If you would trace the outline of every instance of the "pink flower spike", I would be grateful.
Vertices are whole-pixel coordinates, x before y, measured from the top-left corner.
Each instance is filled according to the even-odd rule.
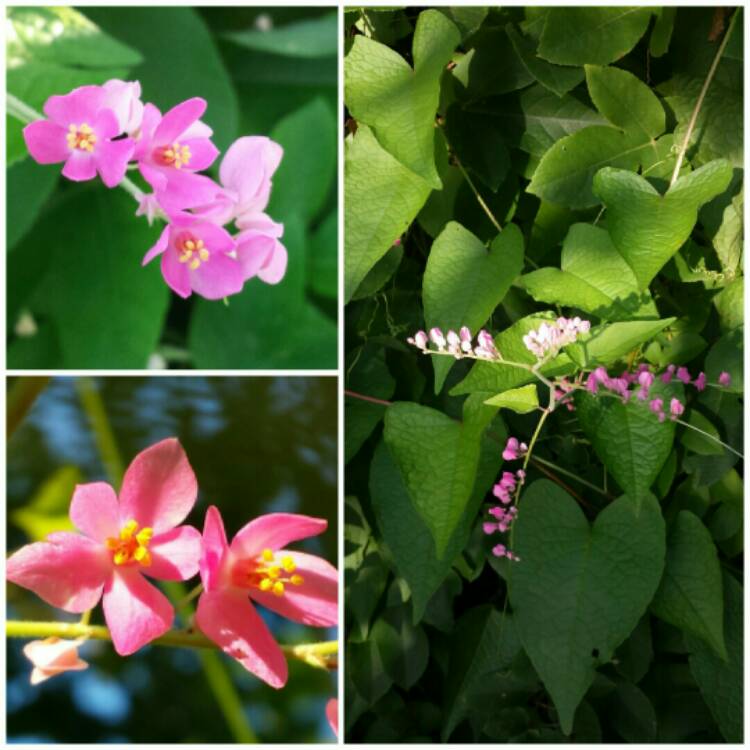
[[[676,398],[672,398],[670,402],[670,412],[672,420],[675,420],[684,413],[684,405]]]
[[[329,700],[325,708],[326,717],[332,730],[338,739],[338,700],[334,698]]]
[[[26,644],[23,649],[23,654],[34,664],[30,679],[31,685],[36,685],[50,678],[68,671],[78,671],[86,669],[89,665],[78,657],[78,648],[83,640],[62,640],[57,637],[53,636],[42,640],[35,640]]]
[[[505,556],[506,551],[506,547],[502,544],[498,544],[492,548],[492,553],[497,557],[501,557]]]
[[[507,461],[517,460],[519,456],[519,442],[516,438],[510,437],[507,441],[504,449],[502,455],[503,459]]]
[[[731,377],[729,373],[723,370],[718,377],[718,384],[724,387],[727,387],[731,385]]]
[[[667,383],[671,382],[673,375],[675,371],[675,365],[670,364],[665,371],[661,376],[662,382]]]
[[[488,510],[489,514],[499,520],[505,517],[505,510],[499,506],[495,506]]]
[[[591,394],[596,395],[598,391],[598,379],[595,372],[591,372],[587,377],[585,385],[586,388]]]
[[[489,535],[494,534],[498,529],[498,524],[494,522],[484,522],[482,526],[484,534]]]
[[[117,654],[128,655],[168,630],[173,620],[173,609],[166,597],[146,580],[145,575],[164,580],[186,580],[197,573],[200,554],[200,533],[190,526],[179,526],[196,501],[197,486],[194,474],[178,441],[172,438],[156,444],[138,454],[126,471],[119,498],[108,484],[99,482],[77,486],[71,502],[70,518],[82,534],[63,532],[50,534],[46,541],[26,545],[7,560],[7,580],[33,591],[48,603],[70,612],[82,612],[92,608],[103,597],[104,614]]]
[[[677,370],[677,378],[682,382],[687,385],[691,382],[691,377],[689,371],[684,367],[679,367]]]
[[[695,380],[694,385],[699,392],[705,390],[706,384],[706,376],[704,372],[701,372]]]
[[[324,520],[293,514],[277,513],[261,516],[243,527],[229,546],[219,510],[211,505],[206,516],[200,572],[205,590],[199,601],[196,618],[201,631],[247,669],[273,687],[283,687],[287,678],[287,668],[283,653],[248,598],[295,622],[318,627],[334,627],[338,621],[338,574],[336,569],[321,557],[286,549],[285,544],[321,533],[327,525]]]
[[[657,398],[651,401],[649,405],[650,410],[655,413],[661,412],[663,408],[663,399]]]

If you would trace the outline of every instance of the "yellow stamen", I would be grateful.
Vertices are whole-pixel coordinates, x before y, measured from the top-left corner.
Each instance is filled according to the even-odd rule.
[[[179,263],[188,263],[191,270],[197,270],[202,264],[210,259],[210,252],[205,246],[203,240],[196,238],[191,235],[187,235],[177,240],[176,246],[179,253],[178,257]]]
[[[293,585],[296,586],[302,585],[304,582],[304,578],[300,575],[296,574],[292,576],[290,580]]]
[[[274,557],[273,551],[271,549],[267,548],[262,551],[262,557],[264,561],[269,562],[273,561]]]
[[[292,572],[297,568],[293,560],[290,556],[284,556],[281,560],[281,564],[286,572]]]
[[[191,261],[189,266],[191,270],[196,270],[200,267],[201,263],[201,261],[197,258]]]
[[[105,547],[113,553],[112,560],[117,565],[124,565],[136,563],[146,567],[151,565],[152,559],[148,546],[153,536],[153,528],[145,527],[139,530],[139,524],[134,520],[130,520],[120,529],[119,538],[110,537],[105,540]]]
[[[283,596],[284,592],[284,584],[281,582],[276,582],[273,586],[273,594],[277,596]]]
[[[272,580],[268,578],[265,578],[260,581],[259,587],[261,591],[267,592],[272,588],[273,584]]]
[[[92,128],[85,123],[80,125],[70,124],[66,136],[67,145],[72,150],[78,149],[89,153],[93,152],[95,143],[97,142],[97,138]]]

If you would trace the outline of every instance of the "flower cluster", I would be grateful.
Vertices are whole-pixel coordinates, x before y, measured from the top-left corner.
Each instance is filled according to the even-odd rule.
[[[127,469],[119,495],[103,481],[77,486],[70,505],[70,518],[81,533],[59,532],[48,535],[46,541],[29,544],[13,554],[7,561],[7,580],[31,590],[51,605],[73,613],[88,612],[102,599],[104,616],[117,654],[128,656],[168,631],[174,622],[174,609],[163,593],[146,579],[185,581],[200,573],[203,587],[195,619],[202,632],[251,672],[277,689],[288,680],[285,655],[250,600],[291,620],[316,627],[335,627],[338,619],[337,570],[322,558],[286,548],[289,543],[323,533],[327,521],[296,514],[272,513],[248,522],[228,544],[220,512],[213,506],[208,509],[203,534],[190,525],[180,525],[197,501],[197,480],[179,441],[169,438],[140,452]],[[41,678],[69,669],[83,669],[75,651],[81,641],[35,645],[30,653]]]
[[[493,338],[486,330],[481,330],[476,337],[476,345],[471,330],[464,325],[459,331],[449,330],[445,335],[440,328],[434,327],[429,331],[429,335],[424,331],[420,330],[412,337],[407,338],[407,343],[415,346],[427,354],[432,353],[440,353],[449,354],[458,359],[466,357],[487,360],[500,360],[501,356],[495,345]],[[435,349],[430,349],[430,342],[434,345]]]
[[[108,188],[121,184],[131,164],[154,191],[141,197],[137,215],[166,217],[167,225],[156,244],[144,255],[144,265],[161,255],[161,271],[168,286],[181,297],[188,297],[194,292],[209,299],[219,299],[238,293],[248,279],[255,277],[269,284],[279,283],[286,271],[287,253],[280,241],[284,226],[273,221],[265,212],[270,197],[272,177],[282,158],[282,147],[265,137],[241,137],[230,146],[222,161],[219,172],[220,185],[202,172],[211,166],[220,153],[211,141],[212,129],[201,120],[208,103],[197,97],[179,103],[163,115],[155,105],[141,102],[141,84],[113,79],[100,86],[82,86],[63,96],[51,96],[44,105],[45,118],[26,125],[23,132],[30,155],[41,164],[64,163],[62,174],[72,181],[86,181],[99,176]],[[223,227],[233,222],[239,231],[234,236]]]
[[[575,342],[579,334],[584,334],[589,332],[591,326],[590,322],[577,317],[570,319],[560,317],[552,323],[542,323],[537,330],[533,330],[523,336],[523,342],[527,349],[540,360],[553,357],[565,346]]]

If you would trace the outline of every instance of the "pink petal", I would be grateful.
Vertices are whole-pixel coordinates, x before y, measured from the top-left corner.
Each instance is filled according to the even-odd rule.
[[[198,120],[182,133],[181,138],[184,140],[189,140],[199,138],[210,138],[213,134],[212,128],[202,121]]]
[[[338,737],[338,699],[331,699],[327,702],[325,711],[327,719],[336,737]]]
[[[133,460],[126,471],[120,493],[120,520],[124,523],[133,518],[142,527],[150,527],[158,535],[179,525],[191,510],[197,498],[197,481],[184,451],[177,438],[168,438],[140,452]]]
[[[201,171],[206,169],[211,166],[220,152],[208,138],[194,138],[180,141],[181,145],[190,147],[191,156],[187,166],[193,171]]]
[[[92,126],[99,142],[113,138],[120,134],[119,124],[115,113],[111,109],[103,108],[97,112],[94,122]]]
[[[67,130],[58,124],[45,120],[38,120],[27,125],[23,130],[24,139],[30,154],[35,161],[41,164],[48,164],[57,163],[67,160],[70,155],[70,150],[66,141]]]
[[[259,517],[246,524],[235,536],[231,545],[231,551],[241,558],[254,558],[267,548],[274,551],[282,548],[294,541],[318,535],[325,531],[328,524],[326,520],[298,514],[282,513],[271,513]]]
[[[50,536],[46,542],[34,543],[23,547],[8,559],[6,565],[6,576],[9,581],[32,591],[49,604],[69,612],[80,613],[94,607],[100,599],[103,587],[111,566],[104,547],[85,537],[74,533],[61,532]]]
[[[105,185],[110,188],[117,186],[124,177],[136,143],[130,138],[120,140],[103,142],[96,150],[94,156],[96,163],[97,169]]]
[[[227,151],[220,168],[220,180],[224,186],[235,190],[238,194],[240,203],[245,210],[261,211],[266,207],[270,191],[270,181],[283,155],[283,148],[266,137],[248,136],[236,140]]]
[[[237,260],[220,253],[212,253],[210,259],[202,264],[198,269],[190,272],[192,289],[198,294],[209,300],[217,300],[240,292],[244,284],[244,276],[240,265]]]
[[[142,261],[142,265],[144,266],[167,249],[169,241],[170,227],[168,223],[163,230],[154,246],[148,250]]]
[[[237,245],[237,258],[242,268],[243,274],[245,279],[253,278],[270,259],[274,252],[276,240],[254,231],[240,232],[236,239]]]
[[[206,109],[207,103],[203,98],[195,97],[180,103],[168,111],[164,116],[154,132],[153,140],[156,145],[173,143],[197,120],[202,116]]]
[[[285,584],[285,591],[281,597],[269,592],[263,592],[255,588],[250,590],[250,595],[254,600],[287,619],[307,625],[321,627],[332,627],[338,625],[338,572],[329,562],[317,556],[295,551],[281,550],[277,554],[291,557],[297,566],[294,573],[302,576],[304,582],[297,586],[290,583]]]
[[[217,252],[222,253],[226,253],[235,249],[235,242],[231,235],[223,228],[209,222],[196,222],[191,228],[204,242],[212,254]]]
[[[179,581],[187,580],[198,573],[201,550],[201,535],[199,531],[191,526],[179,526],[163,534],[153,537],[148,548],[152,558],[149,566],[142,568],[142,572],[151,577],[162,580]]]
[[[57,95],[49,97],[44,106],[43,111],[50,119],[67,128],[69,124],[81,125],[85,123],[92,127],[106,92],[99,86],[89,85],[77,88],[65,95]]]
[[[161,169],[153,166],[143,161],[139,161],[138,167],[141,174],[154,191],[158,192],[166,190],[168,182],[166,173]]]
[[[245,230],[254,230],[259,233],[274,238],[279,238],[283,235],[284,229],[284,224],[275,222],[265,213],[254,211],[238,215],[236,223],[239,228]]]
[[[96,176],[96,162],[93,154],[79,150],[73,150],[70,154],[63,168],[62,175],[73,181],[86,181],[92,179]]]
[[[151,184],[159,193],[159,200],[167,211],[191,208],[209,203],[213,200],[220,188],[212,179],[204,175],[178,170],[171,167],[159,167],[152,170],[161,174],[164,185],[163,189],[156,186],[156,180]],[[140,171],[146,176],[142,166]]]
[[[267,284],[277,284],[282,280],[285,274],[287,266],[287,252],[285,247],[280,243],[277,240],[271,257],[258,272],[258,277]]]
[[[76,486],[70,505],[70,517],[76,527],[84,534],[91,539],[102,543],[109,537],[118,537],[120,528],[117,496],[114,490],[109,484],[102,482],[96,482]]]
[[[161,112],[152,103],[145,103],[143,111],[143,115],[135,150],[134,158],[140,161],[148,156],[152,148],[152,140],[154,132],[161,119]]]
[[[134,568],[121,567],[116,569],[105,587],[103,598],[103,607],[105,620],[110,631],[115,651],[122,656],[131,654],[169,630],[174,618],[173,607],[165,596],[151,584]]]
[[[180,263],[176,251],[171,250],[162,255],[161,262],[161,268],[162,274],[167,284],[175,293],[184,298],[188,298],[192,294],[192,290],[190,272],[186,263]]]
[[[244,595],[240,592],[222,589],[203,593],[199,600],[196,616],[196,621],[202,632],[221,647],[224,652],[236,659],[249,671],[274,688],[283,687],[287,681],[288,669],[284,655],[267,626]]]
[[[219,510],[214,506],[210,506],[207,511],[204,524],[202,544],[202,553],[200,561],[200,574],[205,590],[210,591],[216,588],[219,582],[219,575],[222,562],[229,548],[223,521]]]

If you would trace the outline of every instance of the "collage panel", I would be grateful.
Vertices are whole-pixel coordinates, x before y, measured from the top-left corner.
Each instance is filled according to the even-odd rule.
[[[338,393],[336,377],[84,377],[12,377],[8,383],[7,501],[7,740],[13,743],[191,743],[195,744],[336,742],[338,645]]]
[[[345,742],[354,743],[742,743],[744,737],[743,650],[743,373],[744,295],[743,258],[743,7],[456,6],[435,7],[344,7],[344,393],[345,397]]]
[[[9,7],[7,13],[7,274],[8,366],[12,369],[68,369],[335,370],[338,366],[337,174],[338,16],[336,7],[273,7]]]

